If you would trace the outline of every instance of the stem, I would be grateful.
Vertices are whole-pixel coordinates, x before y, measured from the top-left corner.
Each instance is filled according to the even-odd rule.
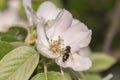
[[[106,53],[110,52],[111,44],[112,46],[113,38],[114,38],[116,34],[119,29],[119,26],[120,22],[119,24],[120,18],[120,0],[117,0],[116,3],[113,15],[112,14],[113,18],[110,19],[112,19],[110,25],[107,35],[106,35],[103,48],[105,52],[108,52]]]
[[[48,80],[47,75],[47,67],[44,63],[44,71],[46,80]]]
[[[80,74],[82,78],[82,79],[80,77],[77,73],[72,70],[71,69],[72,72],[77,78],[79,80],[84,80],[84,78],[81,74],[80,72]]]
[[[62,67],[60,67],[61,75],[64,75],[64,71],[63,71]]]

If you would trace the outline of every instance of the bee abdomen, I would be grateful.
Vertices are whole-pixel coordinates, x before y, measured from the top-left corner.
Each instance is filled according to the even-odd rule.
[[[66,52],[63,56],[63,59],[62,59],[64,63],[69,57],[69,54],[67,53]]]

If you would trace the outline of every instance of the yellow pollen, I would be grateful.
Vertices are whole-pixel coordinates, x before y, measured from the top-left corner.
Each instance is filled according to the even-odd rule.
[[[63,45],[62,42],[62,38],[61,40],[60,35],[57,40],[51,40],[50,42],[50,46],[49,50],[53,52],[54,53],[61,53],[65,52],[65,48],[61,47]]]

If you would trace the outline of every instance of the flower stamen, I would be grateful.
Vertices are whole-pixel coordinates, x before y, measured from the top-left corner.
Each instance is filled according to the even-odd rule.
[[[50,42],[50,46],[49,50],[53,52],[54,53],[61,53],[65,52],[65,48],[61,47],[65,44],[61,44],[63,43],[63,41],[60,37],[60,35],[57,40],[51,40]]]

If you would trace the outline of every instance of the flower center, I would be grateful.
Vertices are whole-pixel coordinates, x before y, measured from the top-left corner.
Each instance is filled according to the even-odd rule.
[[[50,42],[50,46],[49,50],[53,52],[54,53],[64,53],[65,51],[65,50],[64,46],[63,41],[60,37],[60,35],[57,40],[51,40]]]

